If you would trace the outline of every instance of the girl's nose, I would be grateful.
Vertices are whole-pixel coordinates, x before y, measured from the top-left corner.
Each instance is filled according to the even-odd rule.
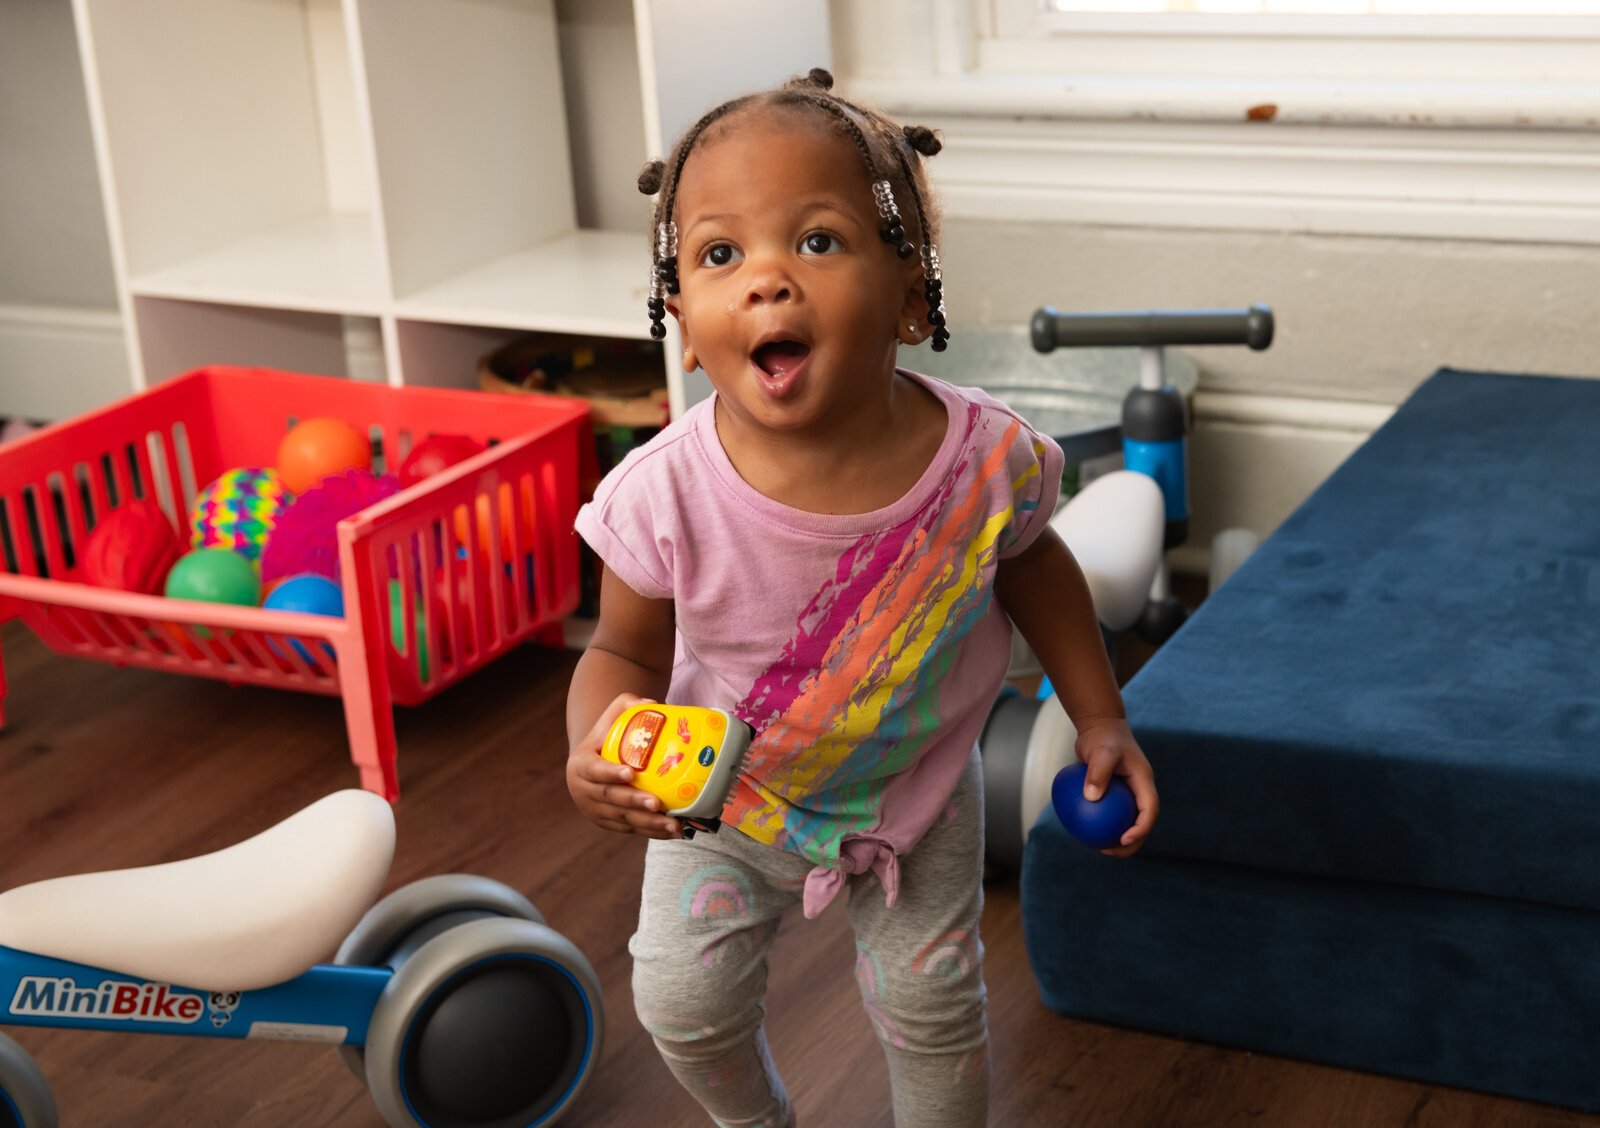
[[[795,286],[792,276],[774,256],[767,256],[751,262],[747,271],[746,296],[745,301],[747,305],[761,305],[776,302],[792,301],[795,296]]]

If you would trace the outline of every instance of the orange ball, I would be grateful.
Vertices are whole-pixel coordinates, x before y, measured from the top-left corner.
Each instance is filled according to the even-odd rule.
[[[286,489],[296,496],[317,485],[323,478],[353,469],[371,469],[371,449],[368,439],[356,428],[343,420],[321,417],[302,420],[285,434],[278,447],[276,467]]]
[[[501,557],[502,561],[510,561],[514,554],[513,527],[519,523],[510,484],[502,483],[498,490]],[[474,501],[477,550],[485,561],[489,558],[492,528],[488,496],[478,495]],[[520,524],[524,552],[532,548],[533,513],[528,499],[524,496]],[[454,527],[458,545],[469,544],[469,524],[465,507],[460,507],[455,514]]]

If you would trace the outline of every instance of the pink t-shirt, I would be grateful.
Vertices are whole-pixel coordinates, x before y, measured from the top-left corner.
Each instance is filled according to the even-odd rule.
[[[892,905],[898,885],[898,855],[910,851],[947,806],[1001,685],[1010,657],[1011,624],[992,594],[996,561],[1023,551],[1047,525],[1056,502],[1064,460],[1059,447],[990,395],[913,373],[903,373],[927,387],[945,407],[949,425],[938,452],[912,490],[890,506],[865,514],[834,515],[805,512],[774,502],[748,485],[734,469],[717,436],[712,399],[700,402],[612,471],[577,517],[576,529],[620,579],[644,597],[674,600],[678,638],[669,702],[724,707],[757,731],[723,820],[747,835],[813,860],[803,899],[807,917],[818,914],[842,887],[845,875],[875,870]]]

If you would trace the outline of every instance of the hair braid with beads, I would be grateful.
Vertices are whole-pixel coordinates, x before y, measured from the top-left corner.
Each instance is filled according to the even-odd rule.
[[[793,79],[776,90],[731,99],[707,112],[681,136],[666,159],[648,162],[637,180],[640,193],[658,196],[652,215],[652,259],[648,305],[652,339],[665,338],[665,295],[678,293],[677,232],[672,216],[678,183],[686,160],[708,127],[735,111],[766,107],[809,108],[829,116],[860,152],[874,193],[874,202],[881,219],[879,234],[903,260],[917,253],[901,215],[899,196],[908,195],[914,211],[917,237],[921,240],[921,258],[933,350],[942,352],[949,338],[935,228],[936,219],[921,158],[937,155],[942,146],[936,132],[923,126],[901,126],[877,111],[858,105],[831,93],[832,75],[816,67],[805,76]]]

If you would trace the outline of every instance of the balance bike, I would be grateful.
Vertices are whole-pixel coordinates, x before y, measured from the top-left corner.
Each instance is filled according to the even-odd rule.
[[[1166,641],[1185,621],[1189,612],[1172,594],[1164,553],[1187,540],[1190,516],[1187,477],[1187,411],[1182,397],[1164,374],[1164,347],[1179,345],[1245,345],[1255,351],[1269,348],[1276,328],[1272,310],[1258,303],[1245,309],[1066,313],[1043,306],[1030,318],[1030,343],[1043,354],[1060,347],[1140,348],[1140,379],[1123,400],[1121,424],[1124,468],[1094,479],[1059,507],[1050,522],[1074,555],[1084,575],[1109,651],[1120,634],[1132,630],[1154,647]],[[980,740],[985,786],[987,860],[994,871],[1013,874],[1020,870],[1026,836],[1050,799],[1056,776],[1076,762],[1076,729],[1047,683],[1036,699],[1009,689],[996,701]],[[1229,528],[1212,539],[1210,587],[1218,587],[1256,546],[1250,530]]]
[[[368,791],[348,790],[328,795],[253,838],[211,854],[161,865],[51,879],[0,893],[0,1024],[141,1033],[310,1041],[337,1045],[390,1126],[413,1128],[511,1128],[553,1124],[577,1099],[600,1053],[604,1014],[600,987],[590,963],[571,942],[547,926],[527,898],[480,875],[448,874],[414,882],[373,903],[387,878],[396,836],[390,804]],[[0,1128],[56,1128],[57,1108],[43,1073],[16,1042],[0,1034]]]

